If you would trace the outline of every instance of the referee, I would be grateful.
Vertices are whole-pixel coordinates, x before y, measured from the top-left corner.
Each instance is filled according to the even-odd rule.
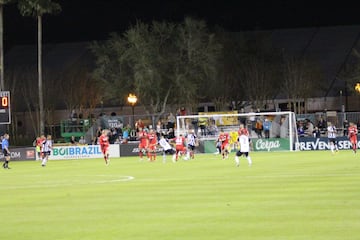
[[[2,141],[2,150],[5,158],[5,162],[3,164],[3,168],[6,169],[10,169],[8,165],[10,160],[9,142],[9,136],[8,134],[4,134]]]

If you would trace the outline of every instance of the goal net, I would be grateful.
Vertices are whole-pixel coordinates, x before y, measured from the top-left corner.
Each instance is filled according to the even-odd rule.
[[[236,146],[237,134],[240,124],[243,124],[249,130],[253,151],[290,151],[297,150],[298,142],[298,138],[295,114],[292,112],[270,112],[248,113],[237,113],[235,110],[230,112],[204,112],[197,115],[177,116],[176,129],[176,134],[181,134],[185,135],[189,130],[193,130],[204,147],[204,152],[216,151],[215,142],[221,130],[230,134],[230,145],[235,152]]]

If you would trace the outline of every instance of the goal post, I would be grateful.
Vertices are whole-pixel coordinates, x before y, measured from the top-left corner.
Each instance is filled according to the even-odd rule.
[[[298,137],[295,113],[290,111],[284,112],[274,112],[238,113],[235,111],[230,111],[226,112],[202,112],[196,115],[177,116],[176,123],[176,134],[181,134],[185,135],[190,130],[194,130],[200,141],[207,145],[207,142],[211,142],[212,145],[217,138],[220,131],[228,132],[232,136],[236,135],[240,124],[243,124],[249,131],[253,149],[255,151],[293,151],[298,149]]]

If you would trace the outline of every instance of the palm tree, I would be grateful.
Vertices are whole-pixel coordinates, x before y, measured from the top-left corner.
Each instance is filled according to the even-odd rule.
[[[45,14],[51,14],[56,13],[61,11],[61,6],[57,3],[53,2],[50,0],[19,0],[18,5],[20,12],[24,16],[31,16],[37,18],[38,26],[38,78],[39,100],[39,117],[40,123],[39,130],[40,134],[44,134],[45,126],[43,94],[42,83],[42,16]]]
[[[0,90],[4,91],[4,56],[3,51],[4,53],[3,36],[3,6],[8,3],[12,2],[14,0],[0,0]]]

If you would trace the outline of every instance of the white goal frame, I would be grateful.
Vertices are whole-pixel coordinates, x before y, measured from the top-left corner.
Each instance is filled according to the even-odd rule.
[[[260,112],[252,113],[254,112],[248,113],[231,113],[217,114],[215,111],[212,115],[209,111],[209,113],[203,113],[198,115],[194,115],[176,116],[176,130],[175,134],[177,135],[181,134],[186,135],[189,129],[194,129],[188,122],[192,119],[198,119],[202,118],[215,119],[215,118],[220,119],[228,117],[237,117],[238,121],[235,125],[228,127],[231,129],[235,129],[239,127],[240,123],[240,118],[242,117],[248,119],[252,116],[264,118],[266,116],[280,116],[285,116],[285,120],[288,124],[286,136],[284,137],[279,136],[278,138],[284,138],[289,139],[289,151],[298,150],[298,144],[294,144],[299,142],[296,121],[296,117],[294,112],[286,111],[282,112]],[[217,136],[216,134],[211,137],[206,138],[210,139],[212,138],[216,140]],[[221,126],[221,128],[227,129],[228,126]]]

